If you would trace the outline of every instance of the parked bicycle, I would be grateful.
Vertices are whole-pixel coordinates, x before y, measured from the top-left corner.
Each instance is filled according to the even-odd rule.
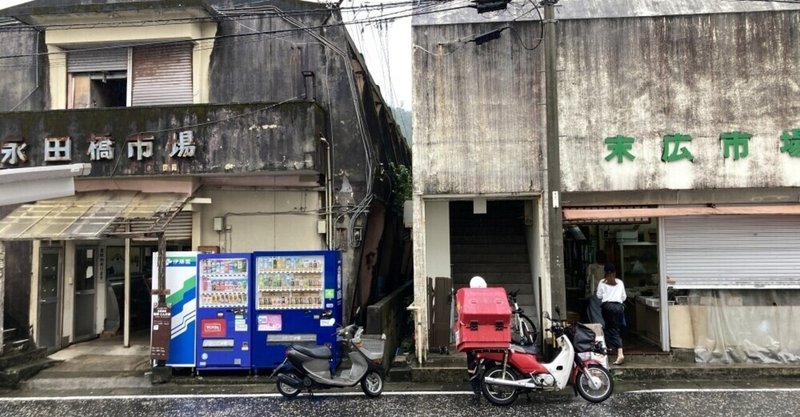
[[[520,307],[517,301],[519,290],[507,292],[508,301],[512,311],[511,326],[511,343],[522,346],[531,346],[535,345],[538,337],[538,331],[531,319],[524,314],[524,310]]]

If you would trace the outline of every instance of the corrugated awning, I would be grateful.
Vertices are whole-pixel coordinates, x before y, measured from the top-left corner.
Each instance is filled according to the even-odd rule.
[[[625,208],[621,207],[607,208],[563,208],[563,220],[572,222],[581,221],[657,217],[694,216],[705,215],[732,215],[753,214],[800,215],[800,204],[787,204],[785,205],[772,205],[704,206],[682,207],[647,207]]]
[[[0,240],[31,240],[35,239],[58,240],[93,239],[108,237],[123,237],[152,236],[164,231],[171,220],[179,213],[189,196],[177,193],[148,193],[116,190],[79,193],[73,196],[57,199],[43,200],[20,206],[0,221]]]

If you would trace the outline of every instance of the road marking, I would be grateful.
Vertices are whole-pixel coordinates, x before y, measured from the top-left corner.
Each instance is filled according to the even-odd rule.
[[[32,402],[43,401],[73,401],[90,400],[117,399],[129,400],[142,399],[208,399],[231,398],[279,398],[283,396],[278,393],[256,393],[252,394],[157,394],[149,395],[145,394],[129,395],[118,395],[68,396],[46,397],[12,397],[0,398],[0,403],[5,402],[23,402],[28,401]],[[394,391],[381,393],[382,396],[400,396],[415,395],[419,396],[438,395],[474,395],[472,391]],[[313,397],[346,397],[365,396],[365,394],[358,392],[329,392],[327,393],[314,393]],[[300,397],[310,398],[311,396],[304,392]]]
[[[661,389],[639,390],[626,391],[625,394],[659,393],[728,393],[745,392],[743,393],[752,392],[800,392],[800,388],[678,388],[674,389]]]

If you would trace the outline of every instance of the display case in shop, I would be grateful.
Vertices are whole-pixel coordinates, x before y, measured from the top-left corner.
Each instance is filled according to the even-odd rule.
[[[324,274],[325,266],[324,256],[262,256],[256,258],[256,284],[255,293],[257,310],[274,309],[323,309]]]

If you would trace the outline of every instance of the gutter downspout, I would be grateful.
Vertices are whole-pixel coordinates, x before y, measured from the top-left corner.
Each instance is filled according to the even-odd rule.
[[[332,160],[331,155],[332,151],[330,142],[324,137],[320,137],[320,141],[326,146],[326,182],[325,186],[326,198],[326,242],[328,251],[333,249],[333,229],[332,196],[333,189],[332,182]]]

